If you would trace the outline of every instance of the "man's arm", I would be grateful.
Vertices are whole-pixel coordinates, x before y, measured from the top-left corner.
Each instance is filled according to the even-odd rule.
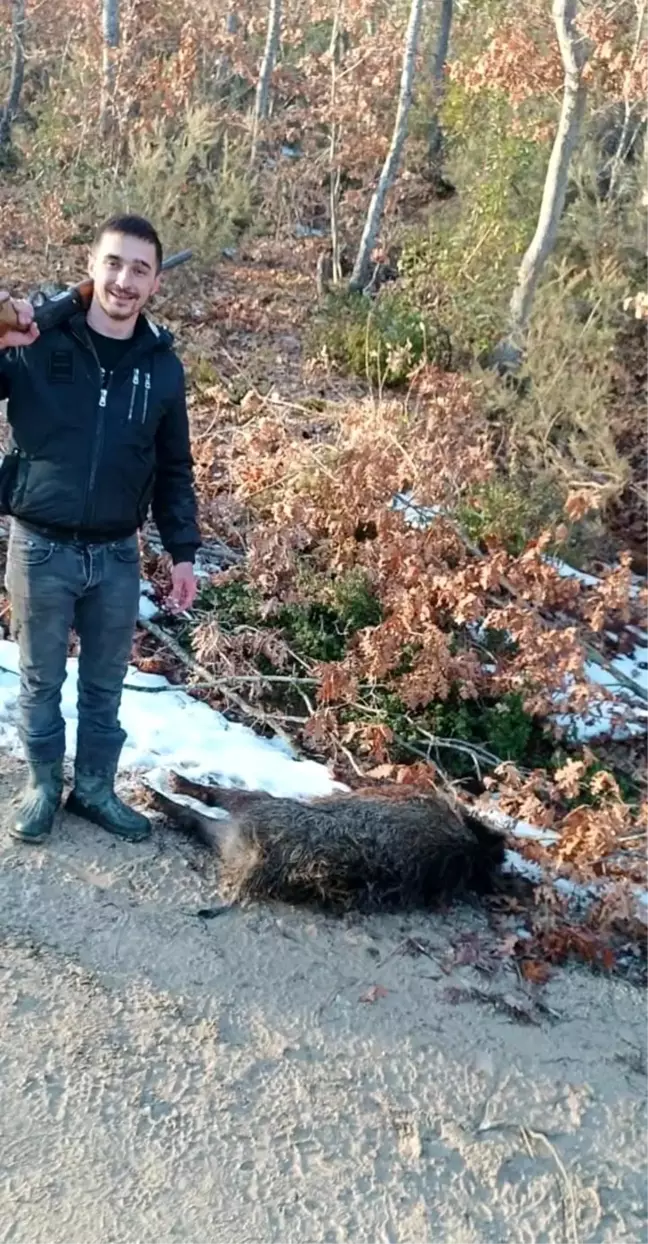
[[[175,564],[193,562],[201,541],[197,520],[197,510],[185,393],[184,370],[179,363],[178,387],[159,425],[156,441],[156,478],[152,504],[152,513],[163,544]]]

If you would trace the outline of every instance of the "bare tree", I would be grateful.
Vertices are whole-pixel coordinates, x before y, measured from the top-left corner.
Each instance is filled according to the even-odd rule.
[[[267,33],[264,53],[258,80],[254,112],[252,141],[251,162],[255,162],[257,151],[259,130],[261,123],[268,115],[268,109],[271,77],[274,69],[280,39],[281,17],[281,0],[269,0]]]
[[[18,111],[23,83],[25,62],[24,41],[26,20],[25,15],[25,0],[12,0],[12,55],[10,79],[6,103],[0,112],[0,162],[6,157],[11,146],[12,125]]]
[[[115,52],[119,45],[120,39],[119,8],[119,0],[102,0],[103,51],[102,60],[102,82],[100,112],[100,130],[103,136],[107,136],[111,129],[114,118],[115,56]]]
[[[634,144],[638,127],[641,122],[636,118],[644,111],[643,106],[640,110],[632,105],[629,98],[629,88],[630,74],[627,72],[623,98],[624,114],[624,119],[617,147],[610,166],[608,196],[613,197],[617,182],[623,163]],[[640,53],[647,8],[646,0],[636,0],[636,11],[637,15],[635,40],[630,68],[633,68]],[[634,135],[632,132],[635,125]]]
[[[515,370],[523,358],[523,344],[537,286],[546,261],[554,246],[565,201],[570,162],[579,137],[586,104],[587,86],[584,71],[588,56],[588,46],[576,26],[578,0],[553,0],[552,10],[564,69],[564,87],[561,113],[545,179],[542,200],[535,234],[521,262],[516,285],[509,306],[509,332],[507,340],[498,344],[492,361],[505,370]]]
[[[369,273],[370,259],[382,218],[386,197],[397,172],[407,133],[408,116],[411,104],[416,54],[421,22],[423,0],[412,0],[405,40],[398,105],[391,143],[374,194],[370,203],[361,240],[349,284],[349,290],[362,290],[366,284]]]
[[[443,150],[443,136],[439,116],[444,90],[445,68],[447,60],[453,16],[453,0],[441,0],[440,21],[435,51],[432,63],[433,111],[429,129],[428,152],[431,169],[435,174],[440,175]]]
[[[331,114],[329,160],[330,218],[331,227],[332,277],[333,284],[337,286],[341,282],[339,210],[341,170],[337,150],[339,135],[339,128],[336,116],[337,94],[337,73],[340,60],[340,30],[341,0],[337,0],[329,50],[331,65],[331,77],[330,100]]]

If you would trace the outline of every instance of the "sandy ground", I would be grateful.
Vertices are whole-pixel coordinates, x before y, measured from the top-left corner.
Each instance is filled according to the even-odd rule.
[[[520,1024],[480,1003],[459,1001],[450,990],[473,986],[523,1001],[526,989],[509,966],[490,978],[467,965],[441,970],[452,940],[489,931],[484,914],[466,907],[436,916],[335,921],[284,908],[233,909],[208,920],[196,912],[216,904],[209,860],[182,836],[160,825],[149,844],[130,847],[73,818],[63,818],[47,848],[23,848],[0,837],[0,1243],[5,1244],[164,1244],[168,1242],[265,1244],[476,1242],[641,1241],[646,1239],[645,1005],[639,989],[576,969],[559,973],[541,995],[558,1016],[542,1015],[538,1026]],[[20,764],[4,758],[0,782],[3,815],[22,775]],[[430,954],[412,954],[410,938],[424,945]]]

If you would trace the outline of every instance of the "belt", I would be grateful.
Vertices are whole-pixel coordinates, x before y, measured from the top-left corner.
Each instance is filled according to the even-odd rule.
[[[48,540],[59,543],[95,545],[106,545],[122,541],[136,535],[137,529],[124,529],[109,533],[85,530],[75,530],[70,528],[54,527],[33,524],[22,519],[14,518],[15,522],[25,529]]]

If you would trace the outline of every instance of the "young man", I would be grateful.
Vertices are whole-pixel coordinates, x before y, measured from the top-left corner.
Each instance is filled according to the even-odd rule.
[[[192,606],[196,591],[193,564],[199,542],[183,368],[172,349],[172,334],[148,321],[142,310],[158,288],[163,249],[151,223],[136,216],[116,216],[105,223],[96,235],[88,267],[95,286],[91,307],[62,326],[39,335],[30,303],[14,301],[20,327],[2,338],[0,354],[0,399],[8,397],[8,418],[17,455],[8,497],[11,522],[6,578],[20,658],[20,733],[29,769],[29,780],[10,830],[15,838],[38,843],[50,833],[62,797],[65,732],[60,706],[70,627],[79,635],[78,724],[74,788],[66,803],[69,810],[128,840],[139,841],[150,834],[149,820],[116,797],[113,784],[125,736],[117,716],[138,613],[140,575],[138,533],[151,507],[163,544],[173,560],[171,605],[180,610]]]

